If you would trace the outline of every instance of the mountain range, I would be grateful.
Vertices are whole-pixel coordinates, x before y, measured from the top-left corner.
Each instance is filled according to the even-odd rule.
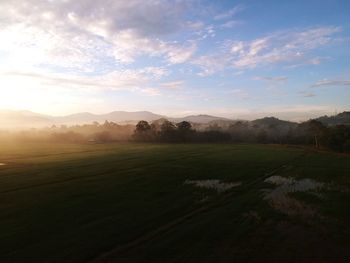
[[[21,128],[42,127],[54,125],[67,125],[86,124],[96,122],[102,123],[106,121],[115,122],[121,124],[135,124],[140,120],[144,120],[150,122],[160,119],[165,118],[173,122],[187,121],[195,123],[208,123],[217,120],[230,120],[225,118],[207,115],[196,115],[186,116],[182,118],[173,118],[146,111],[129,112],[125,111],[115,111],[105,114],[94,114],[87,112],[78,113],[64,116],[54,116],[41,114],[29,111],[0,110],[0,128]]]
[[[21,128],[44,127],[55,125],[67,125],[86,124],[96,122],[102,123],[106,121],[115,122],[121,124],[135,124],[140,120],[144,120],[150,122],[164,118],[174,122],[187,121],[193,123],[207,124],[230,123],[234,122],[234,120],[226,118],[208,115],[193,115],[177,118],[173,118],[157,114],[147,111],[138,111],[134,112],[120,111],[115,111],[105,114],[94,114],[87,112],[78,113],[64,116],[54,116],[41,114],[29,111],[0,110],[0,128]],[[334,125],[341,124],[350,125],[350,112],[345,112],[332,116],[323,116],[315,119],[327,125]],[[296,123],[281,120],[271,117],[267,117],[252,121],[253,124],[278,125],[292,125]]]
[[[333,116],[323,116],[316,119],[317,120],[321,122],[325,125],[342,125],[340,124],[346,125],[350,125],[350,111],[346,111],[344,112],[343,112]]]

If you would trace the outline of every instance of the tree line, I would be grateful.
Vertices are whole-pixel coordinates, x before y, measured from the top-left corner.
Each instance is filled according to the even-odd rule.
[[[120,125],[116,123],[106,121],[102,124],[96,122],[89,124],[68,126],[64,125],[56,126],[40,129],[33,129],[24,131],[10,132],[0,131],[0,140],[31,141],[39,141],[81,143],[132,142],[130,141],[143,142],[189,143],[216,142],[225,143],[259,143],[282,144],[309,145],[319,148],[326,148],[341,152],[350,152],[350,125],[335,125],[327,126],[316,120],[310,120],[299,124],[280,120],[271,117],[253,121],[234,121],[223,123],[199,124],[195,124],[185,121],[174,123],[164,119],[157,120],[150,123],[146,121],[140,121],[135,125]]]
[[[341,152],[350,152],[350,127],[345,125],[326,126],[317,120],[312,120],[298,124],[292,124],[287,122],[279,121],[281,123],[271,123],[253,124],[247,121],[238,121],[224,128],[215,124],[201,131],[193,128],[191,123],[184,121],[175,124],[165,119],[161,124],[156,122],[150,124],[146,121],[140,121],[136,125],[132,139],[141,142],[181,142],[185,143],[196,142],[225,142],[248,143],[263,143],[284,144],[307,145],[311,145],[317,148],[327,148]]]

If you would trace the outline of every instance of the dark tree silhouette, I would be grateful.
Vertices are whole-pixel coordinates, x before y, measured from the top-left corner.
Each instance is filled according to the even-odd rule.
[[[146,132],[151,129],[151,127],[147,121],[142,121],[144,120],[140,121],[139,121],[136,126],[136,132]]]
[[[160,133],[161,139],[165,141],[175,141],[176,139],[176,126],[171,122],[167,120],[165,120],[162,124],[160,128],[161,128]]]
[[[191,130],[192,126],[191,123],[190,123],[186,121],[183,121],[177,124],[177,126],[178,130],[181,131],[187,131]]]
[[[137,140],[143,141],[147,141],[151,140],[151,127],[147,121],[142,121],[144,120],[137,122],[136,128],[134,132],[134,138]]]
[[[349,152],[350,150],[350,127],[345,125],[337,125],[335,126],[330,128],[327,134],[327,143],[328,147],[334,150],[342,152],[346,151]]]
[[[320,122],[315,120],[311,120],[306,123],[308,131],[313,138],[315,147],[318,148],[320,147],[320,142],[323,138],[325,134],[326,130],[326,127]]]
[[[177,127],[178,140],[184,142],[190,141],[191,137],[191,136],[194,132],[192,129],[192,124],[186,121],[182,121],[176,125]]]

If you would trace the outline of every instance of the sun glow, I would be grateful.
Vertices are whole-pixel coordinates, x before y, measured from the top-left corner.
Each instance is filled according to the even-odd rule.
[[[0,78],[1,95],[0,98],[0,108],[5,109],[29,109],[40,112],[49,113],[56,113],[62,110],[62,105],[74,102],[75,98],[62,88],[53,86],[48,87],[44,81],[39,79],[34,76],[19,76],[3,73]]]

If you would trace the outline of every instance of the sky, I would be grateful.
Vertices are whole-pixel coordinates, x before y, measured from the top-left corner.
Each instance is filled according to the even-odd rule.
[[[264,116],[272,116],[292,120],[301,120],[326,114],[330,115],[350,109],[350,1],[346,0],[246,0],[242,1],[178,0],[32,0],[24,1],[0,0],[0,109],[27,110],[46,114],[59,115],[80,112],[105,113],[116,110],[135,111],[144,110],[175,117],[196,114],[208,114],[226,117],[251,119]]]

